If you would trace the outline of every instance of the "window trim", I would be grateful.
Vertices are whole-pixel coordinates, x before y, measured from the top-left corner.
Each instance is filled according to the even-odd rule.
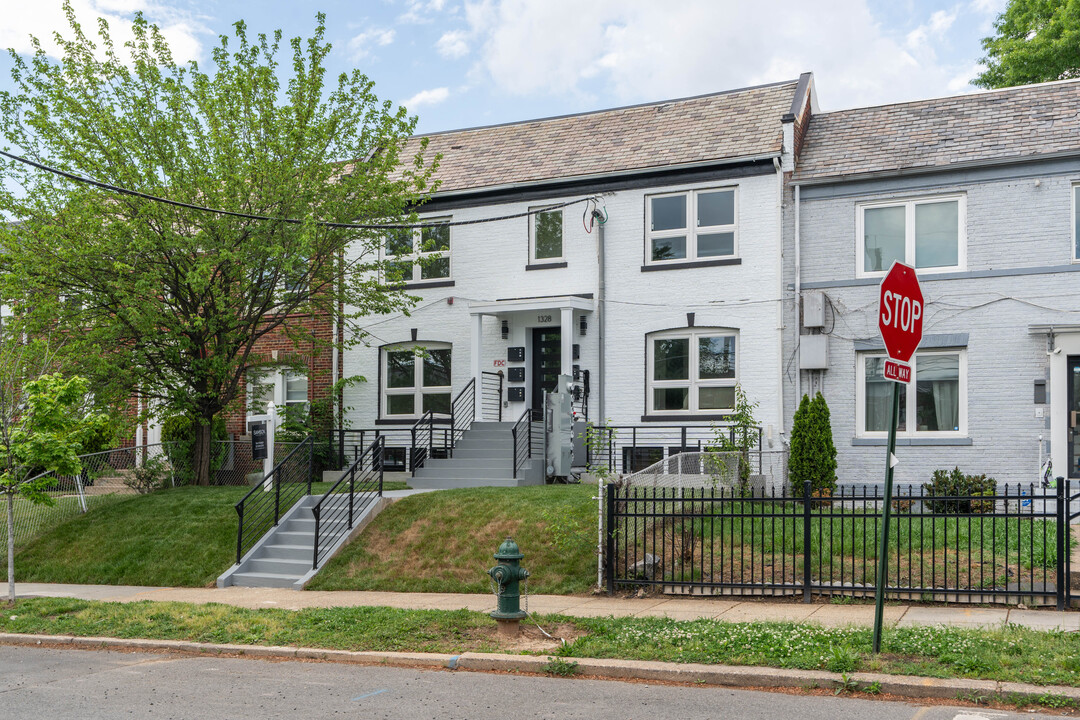
[[[311,376],[309,372],[296,373],[288,366],[271,366],[266,368],[262,377],[266,379],[265,385],[274,385],[271,399],[280,417],[285,412],[282,408],[288,408],[290,404],[287,399],[287,382],[290,374],[303,375],[306,381],[306,397],[303,403],[306,409],[310,407],[312,391]],[[254,373],[250,370],[245,373],[246,390],[245,399],[245,415],[250,416],[255,414],[252,409],[252,391],[255,385],[251,380],[250,375]],[[291,405],[300,405],[299,401]],[[254,374],[258,374],[258,369],[255,369]]]
[[[412,278],[402,278],[399,284],[409,288],[453,282],[453,267],[452,252],[454,244],[453,237],[453,225],[448,225],[449,239],[449,250],[420,251],[422,239],[423,227],[419,227],[410,229],[412,243],[410,252],[406,254],[396,255],[387,254],[386,239],[385,235],[380,246],[380,256],[384,262],[393,263],[412,262]],[[421,278],[421,260],[439,257],[447,257],[448,275],[435,278]],[[452,216],[438,216],[440,217],[422,218],[418,221],[424,225],[436,225],[452,222]],[[384,281],[386,281],[384,270]]]
[[[1080,221],[1078,221],[1077,213],[1080,206],[1080,182],[1074,182],[1071,186],[1071,204],[1070,223],[1072,227],[1072,263],[1080,263]]]
[[[856,204],[855,271],[855,278],[880,278],[886,275],[889,268],[879,271],[865,271],[865,250],[864,219],[866,210],[891,207],[905,207],[905,252],[904,263],[916,268],[919,274],[933,274],[965,271],[967,267],[966,249],[967,245],[966,226],[966,195],[962,193],[950,193],[942,195],[924,196],[864,202]],[[917,268],[915,264],[915,207],[919,205],[946,202],[956,200],[958,205],[957,251],[957,265],[931,268]]]
[[[698,389],[702,387],[736,387],[739,382],[739,370],[741,363],[741,344],[738,330],[733,328],[696,326],[676,329],[658,331],[646,334],[645,391],[645,418],[678,418],[713,419],[727,416],[736,411],[734,407],[726,409],[708,408],[703,410],[698,407]],[[735,368],[734,379],[700,379],[695,376],[700,373],[698,337],[733,337],[735,345]],[[688,366],[694,369],[687,380],[654,380],[654,342],[658,340],[688,338],[689,351]],[[654,389],[677,388],[688,387],[688,410],[655,410]]]
[[[645,229],[644,265],[661,267],[674,264],[701,263],[710,261],[740,258],[739,207],[739,185],[731,185],[649,194],[645,196]],[[731,192],[733,197],[733,208],[734,222],[730,225],[707,226],[699,229],[696,224],[698,197],[702,193]],[[671,197],[686,196],[686,225],[681,229],[652,231],[652,201],[658,198]],[[699,257],[698,252],[698,234],[731,232],[733,236],[733,254]],[[652,260],[652,244],[654,239],[662,239],[666,237],[676,237],[686,235],[686,257],[663,260]]]
[[[417,356],[421,361],[414,364],[414,384],[409,388],[389,388],[388,353],[411,349],[414,353],[417,348],[428,350],[449,350],[451,354],[451,371],[450,384],[446,386],[433,386],[426,388],[430,394],[442,391],[445,387],[445,392],[452,397],[453,379],[453,344],[448,342],[407,341],[385,345],[379,348],[379,419],[383,421],[406,421],[413,422],[423,416],[423,397],[425,389],[423,382],[423,357]],[[414,412],[410,414],[389,414],[389,398],[393,395],[412,395],[414,399]],[[450,417],[449,413],[433,413],[436,419]]]
[[[527,269],[540,269],[550,265],[557,265],[566,266],[566,233],[565,216],[562,208],[545,211],[559,214],[561,220],[560,237],[560,255],[547,258],[537,258],[536,253],[536,220],[541,213],[536,211],[542,210],[545,206],[529,207],[530,214],[528,224],[529,255]]]
[[[919,358],[934,355],[959,355],[958,372],[958,419],[959,431],[919,431],[910,422],[907,429],[896,433],[897,438],[919,439],[924,438],[968,438],[968,397],[967,348],[958,347],[916,351],[912,359],[912,381],[905,385],[902,400],[905,404],[908,418],[914,418],[916,405],[916,389]],[[869,431],[865,430],[866,414],[865,406],[866,398],[866,359],[889,357],[884,351],[856,352],[856,387],[855,438],[888,438],[888,431]]]

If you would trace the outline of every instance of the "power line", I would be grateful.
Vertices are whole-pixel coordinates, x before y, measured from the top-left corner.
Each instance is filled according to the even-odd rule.
[[[282,218],[224,210],[169,199],[125,188],[78,175],[20,156],[0,150],[0,155],[72,181],[90,185],[107,191],[139,198],[180,208],[244,219],[276,222],[299,225],[306,221],[292,218]],[[480,224],[525,217],[586,202],[596,202],[596,196],[588,196],[564,202],[518,213],[488,218],[430,223],[407,224],[401,223],[378,224],[346,223],[322,221],[314,221],[316,226],[338,229],[383,230],[469,225]]]

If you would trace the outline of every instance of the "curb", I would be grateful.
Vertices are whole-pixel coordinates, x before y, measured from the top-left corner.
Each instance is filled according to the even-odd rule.
[[[255,658],[284,659],[307,659],[341,663],[486,672],[544,674],[550,657],[468,652],[457,655],[434,653],[355,651],[292,647],[202,643],[186,641],[0,633],[0,645],[28,646],[65,645],[85,649],[161,650],[211,655],[225,654]],[[842,680],[841,674],[825,671],[630,660],[579,658],[560,658],[567,662],[576,662],[578,674],[600,679],[657,681],[742,688],[835,688]],[[1021,683],[963,679],[948,679],[868,673],[851,673],[847,678],[863,687],[877,682],[881,693],[908,698],[957,699],[959,695],[1006,696],[1033,699],[1049,695],[1080,701],[1080,688],[1064,686],[1041,686]]]

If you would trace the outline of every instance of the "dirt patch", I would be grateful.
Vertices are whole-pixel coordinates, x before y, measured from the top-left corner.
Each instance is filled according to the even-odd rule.
[[[568,623],[563,623],[542,627],[551,637],[547,636],[534,624],[525,619],[520,625],[520,636],[516,639],[501,638],[497,633],[497,629],[493,622],[491,627],[474,628],[466,634],[473,649],[482,645],[494,644],[501,652],[529,652],[533,653],[554,652],[561,646],[563,640],[570,643],[587,632]]]

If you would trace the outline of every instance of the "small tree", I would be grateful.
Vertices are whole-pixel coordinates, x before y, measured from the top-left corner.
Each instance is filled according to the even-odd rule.
[[[836,486],[836,449],[833,442],[829,409],[823,396],[819,391],[812,401],[805,393],[793,418],[788,465],[789,479],[796,492],[809,480],[812,492],[833,491]]]
[[[0,489],[6,496],[7,522],[7,567],[9,604],[15,603],[14,542],[14,507],[16,494],[30,503],[52,505],[55,501],[46,493],[56,482],[55,475],[41,475],[42,471],[59,475],[77,475],[81,470],[79,455],[86,431],[92,431],[97,424],[83,415],[83,406],[87,389],[87,380],[77,376],[66,379],[59,373],[43,375],[19,387],[3,382],[3,396],[0,400],[0,473]]]
[[[753,413],[760,403],[750,401],[740,385],[736,384],[734,389],[735,393],[735,404],[734,411],[728,415],[726,426],[714,426],[714,445],[705,449],[710,452],[737,453],[738,473],[739,484],[742,489],[746,488],[751,473],[750,450],[760,443],[760,429]]]

